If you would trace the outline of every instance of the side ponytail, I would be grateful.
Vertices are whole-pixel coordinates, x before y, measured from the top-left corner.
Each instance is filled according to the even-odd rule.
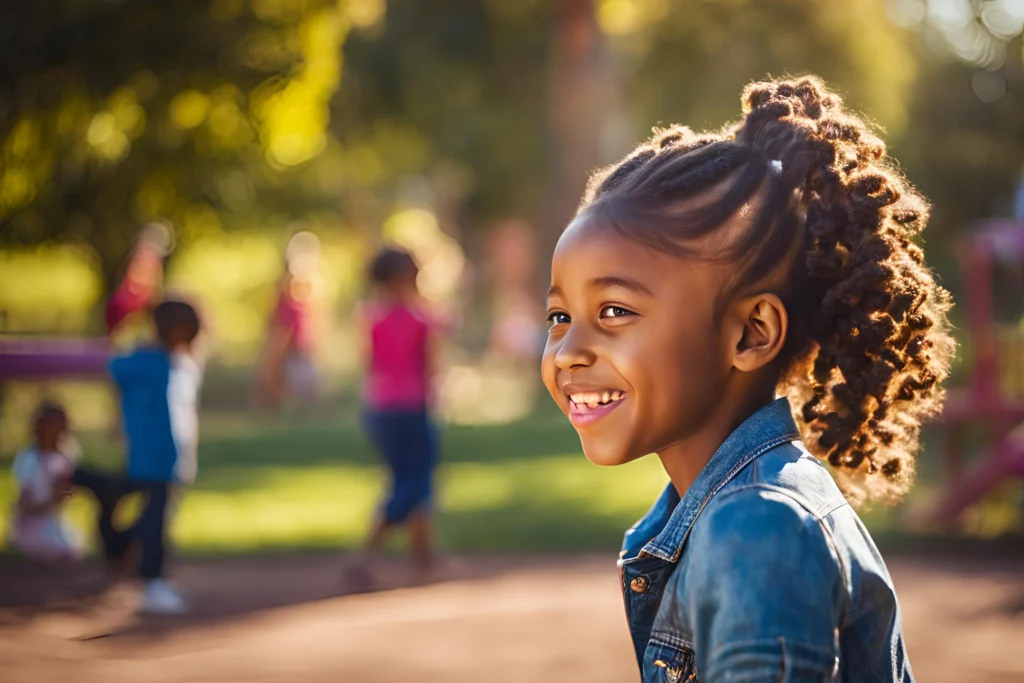
[[[765,82],[748,85],[743,96],[745,118],[736,129],[737,139],[757,145],[757,138],[772,140],[783,162],[793,158],[806,174],[799,201],[804,218],[804,259],[794,267],[794,288],[799,287],[795,317],[804,323],[803,336],[779,387],[794,399],[805,427],[805,440],[814,453],[832,464],[847,495],[856,502],[870,498],[897,501],[911,485],[922,421],[940,411],[944,393],[939,383],[947,377],[955,346],[945,319],[951,300],[924,264],[923,251],[912,241],[927,223],[927,204],[886,156],[884,144],[815,77],[793,81]],[[790,129],[790,135],[768,133],[775,125]]]

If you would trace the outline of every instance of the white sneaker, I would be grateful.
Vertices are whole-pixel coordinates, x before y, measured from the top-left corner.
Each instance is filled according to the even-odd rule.
[[[169,583],[162,579],[155,579],[145,583],[140,611],[149,614],[172,615],[184,614],[188,609],[187,603],[181,593]]]

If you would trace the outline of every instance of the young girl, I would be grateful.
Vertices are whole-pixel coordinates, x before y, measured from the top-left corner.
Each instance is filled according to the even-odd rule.
[[[16,548],[31,559],[42,562],[66,562],[80,559],[83,552],[81,537],[64,520],[61,513],[63,505],[72,492],[72,478],[75,468],[73,460],[68,454],[69,437],[67,415],[61,406],[46,402],[36,412],[34,428],[35,444],[17,455],[13,463],[13,473],[18,489],[18,496],[12,518],[11,540]]]
[[[375,287],[375,295],[361,310],[362,335],[367,348],[368,372],[365,389],[365,425],[369,436],[391,473],[391,489],[382,506],[367,543],[367,553],[375,553],[382,548],[391,529],[403,523],[408,526],[414,560],[421,570],[429,570],[433,559],[430,520],[434,470],[437,462],[437,446],[435,430],[428,413],[431,391],[433,330],[416,287],[417,267],[409,252],[387,247],[375,257],[370,268],[370,277]]]
[[[279,408],[286,397],[295,398],[308,407],[316,398],[319,390],[319,375],[316,365],[316,353],[319,336],[318,318],[320,278],[318,270],[319,252],[319,241],[313,234],[302,232],[292,238],[286,255],[285,272],[280,284],[277,303],[272,315],[256,387],[256,398],[272,408]]]
[[[923,263],[923,251],[912,241],[926,222],[926,205],[886,156],[883,143],[816,78],[753,83],[744,90],[742,120],[719,133],[697,135],[681,125],[660,131],[620,162],[594,175],[576,218],[561,237],[553,257],[549,307],[550,331],[543,361],[544,384],[578,431],[588,460],[614,466],[657,452],[671,482],[647,515],[626,534],[619,568],[629,626],[644,681],[912,681],[894,588],[880,554],[847,500],[896,499],[910,486],[921,421],[938,410],[953,348],[945,316],[950,301]]]
[[[124,277],[108,301],[105,313],[105,320],[108,337],[114,346],[124,346],[140,336],[139,326],[146,327],[149,308],[158,300],[164,277],[163,262],[172,248],[173,238],[167,226],[159,223],[150,223],[144,227],[140,233],[135,247],[130,254]]]

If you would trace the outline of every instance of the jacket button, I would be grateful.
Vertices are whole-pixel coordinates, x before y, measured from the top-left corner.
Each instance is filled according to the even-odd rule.
[[[630,587],[633,592],[641,594],[645,593],[649,590],[650,584],[648,577],[641,575],[632,579],[630,583]]]

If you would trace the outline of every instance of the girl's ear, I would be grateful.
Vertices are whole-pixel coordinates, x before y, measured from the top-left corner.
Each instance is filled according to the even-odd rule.
[[[772,293],[760,293],[736,301],[729,316],[729,328],[727,332],[731,346],[732,366],[743,372],[752,372],[768,365],[779,355],[786,341],[788,329],[788,314],[780,298]]]

